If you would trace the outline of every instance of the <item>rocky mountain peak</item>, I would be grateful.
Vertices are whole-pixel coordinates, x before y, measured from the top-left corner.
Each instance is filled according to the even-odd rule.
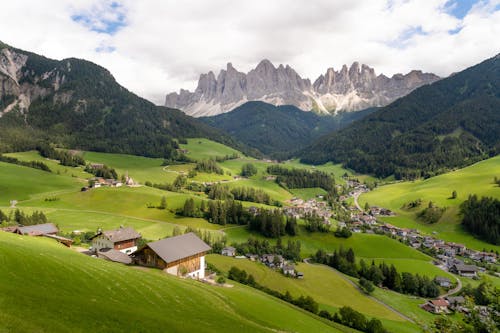
[[[166,106],[180,109],[192,116],[209,116],[227,112],[248,101],[262,101],[276,105],[291,104],[305,111],[314,110],[318,112],[329,113],[340,111],[355,111],[374,106],[383,106],[407,94],[417,87],[437,81],[440,77],[415,70],[405,75],[397,74],[390,78],[382,74],[377,76],[374,69],[365,64],[355,61],[349,68],[345,63],[339,71],[329,68],[311,84],[310,80],[303,78],[290,66],[281,64],[276,67],[269,59],[262,59],[256,67],[245,74],[234,68],[232,64],[228,63],[225,70],[221,70],[217,77],[211,72],[201,75],[196,90],[192,93],[181,92],[168,94],[166,98]]]

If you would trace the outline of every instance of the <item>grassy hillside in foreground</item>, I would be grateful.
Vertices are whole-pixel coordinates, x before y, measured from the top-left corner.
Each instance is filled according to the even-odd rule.
[[[175,332],[262,332],[283,331],[306,332],[338,332],[338,330],[321,321],[317,318],[269,296],[249,288],[237,285],[232,288],[213,287],[193,281],[175,278],[155,270],[141,270],[88,257],[65,248],[50,239],[26,237],[0,232],[0,304],[2,308],[0,315],[0,332],[158,332],[162,331]]]
[[[416,228],[426,233],[438,232],[436,236],[445,240],[463,243],[469,247],[480,250],[484,248],[500,251],[500,247],[482,241],[474,237],[461,228],[458,212],[460,204],[471,194],[500,198],[500,187],[493,183],[494,176],[500,176],[500,155],[480,162],[466,168],[454,171],[428,179],[411,182],[405,182],[382,186],[371,192],[361,195],[360,202],[362,206],[367,202],[371,205],[375,205],[391,209],[396,212],[397,216],[383,219],[387,222],[400,227]],[[434,224],[427,224],[420,222],[415,215],[427,206],[429,200],[440,207],[447,207],[446,211],[438,222]],[[405,204],[419,198],[423,200],[422,206],[416,209],[410,210],[401,209]],[[451,195],[453,190],[457,191],[457,199],[451,199]]]

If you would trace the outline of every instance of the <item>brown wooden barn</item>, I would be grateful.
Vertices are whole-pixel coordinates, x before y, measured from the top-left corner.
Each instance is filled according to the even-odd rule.
[[[160,268],[170,274],[178,276],[188,276],[196,278],[205,278],[205,254],[212,248],[204,242],[192,232],[179,236],[167,238],[147,244],[133,254],[135,263],[144,266]]]

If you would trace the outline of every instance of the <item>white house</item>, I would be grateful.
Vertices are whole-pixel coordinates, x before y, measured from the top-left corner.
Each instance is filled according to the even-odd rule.
[[[120,251],[126,254],[129,254],[137,250],[137,242],[142,236],[132,228],[127,228],[121,227],[116,230],[103,231],[99,231],[96,235],[92,237],[92,248],[95,252],[99,252],[102,249],[112,249]]]

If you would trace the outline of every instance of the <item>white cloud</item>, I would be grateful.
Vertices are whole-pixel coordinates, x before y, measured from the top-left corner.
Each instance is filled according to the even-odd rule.
[[[0,15],[0,40],[17,47],[55,58],[76,57],[88,59],[108,68],[122,85],[136,93],[160,104],[166,93],[183,88],[194,89],[199,74],[211,70],[217,72],[229,61],[239,70],[248,71],[265,57],[276,63],[288,63],[303,76],[313,80],[329,67],[337,68],[355,61],[365,63],[388,75],[413,69],[421,69],[445,76],[500,52],[500,0],[478,1],[462,20],[449,14],[450,0],[370,0],[319,0],[306,2],[298,0],[256,0],[250,1],[204,0],[165,1],[143,0],[104,1],[94,0],[54,0],[49,2],[32,0],[17,0],[2,4]],[[75,14],[84,17],[75,20]]]

